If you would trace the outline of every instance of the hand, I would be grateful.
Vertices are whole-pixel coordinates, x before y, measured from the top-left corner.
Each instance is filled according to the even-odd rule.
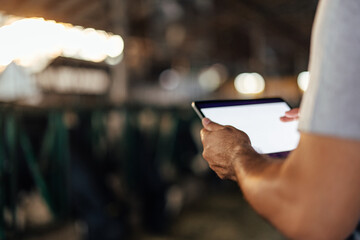
[[[286,112],[285,111],[285,116],[280,117],[280,120],[283,122],[288,122],[296,120],[300,119],[299,118],[299,113],[300,109],[299,108],[295,108],[290,110]]]
[[[204,150],[203,151],[203,157],[208,163],[211,169],[214,170],[221,179],[230,179],[234,181],[238,181],[237,175],[237,171],[241,165],[240,161],[246,156],[257,154],[251,146],[250,138],[243,132],[231,126],[225,126],[212,122],[208,118],[204,118],[202,121],[204,127],[201,131],[201,138]]]

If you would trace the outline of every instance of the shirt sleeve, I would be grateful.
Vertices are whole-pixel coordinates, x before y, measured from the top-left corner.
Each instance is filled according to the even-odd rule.
[[[322,0],[319,4],[314,24],[311,43],[310,62],[309,66],[310,76],[309,89],[305,92],[301,106],[299,126],[300,131],[333,136],[360,140],[360,13],[360,0]]]

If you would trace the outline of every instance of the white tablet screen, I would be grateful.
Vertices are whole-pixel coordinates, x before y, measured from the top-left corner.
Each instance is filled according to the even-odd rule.
[[[244,105],[216,107],[202,108],[201,110],[205,116],[213,121],[223,125],[230,125],[247,133],[250,138],[253,148],[260,153],[266,154],[290,151],[296,148],[299,140],[299,133],[297,130],[298,121],[288,122],[281,122],[280,117],[284,115],[284,113],[290,109],[288,105],[284,102],[275,102],[273,103],[268,103]]]

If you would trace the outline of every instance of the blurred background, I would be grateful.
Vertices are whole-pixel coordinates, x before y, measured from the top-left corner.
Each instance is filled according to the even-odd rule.
[[[190,107],[191,101],[214,99],[243,99],[267,97],[282,97],[293,107],[298,107],[309,80],[307,69],[311,30],[317,4],[314,0],[63,0],[0,0],[0,239],[200,239],[285,239],[249,207],[235,183],[219,180],[201,157],[202,148],[199,137],[201,122]]]

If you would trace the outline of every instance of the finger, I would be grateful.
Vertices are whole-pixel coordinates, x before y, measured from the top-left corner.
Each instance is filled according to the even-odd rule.
[[[205,135],[209,132],[204,128],[202,130],[201,128],[200,135],[201,141],[204,142]]]
[[[291,109],[290,111],[285,112],[285,116],[291,118],[298,118],[299,114],[299,108],[293,108],[295,109]]]
[[[286,116],[282,116],[281,118],[280,116],[280,120],[283,122],[290,122],[295,120],[295,118],[291,118]]]
[[[225,127],[221,125],[211,121],[209,118],[203,118],[202,121],[202,123],[205,129],[210,131],[214,131],[219,130],[224,128]]]

